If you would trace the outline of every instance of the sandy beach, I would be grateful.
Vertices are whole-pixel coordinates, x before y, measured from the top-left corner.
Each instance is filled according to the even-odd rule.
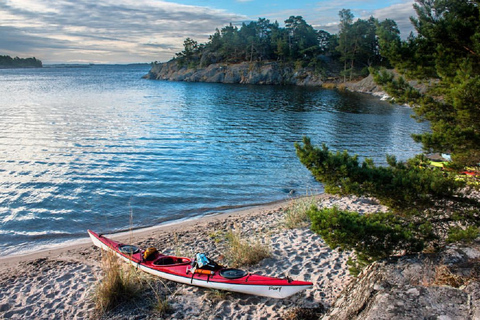
[[[144,247],[154,246],[164,253],[191,256],[197,252],[204,252],[221,263],[226,247],[221,235],[233,229],[244,237],[259,240],[269,248],[271,256],[254,266],[242,268],[249,271],[271,276],[289,276],[295,279],[314,282],[314,288],[288,298],[279,300],[233,293],[221,294],[205,289],[154,279],[152,287],[157,286],[166,295],[170,309],[167,314],[160,315],[151,310],[148,293],[141,302],[118,308],[104,315],[103,319],[146,319],[153,318],[180,319],[273,319],[284,318],[295,308],[306,308],[319,311],[330,306],[351,278],[348,272],[347,261],[353,254],[329,249],[320,237],[305,227],[290,229],[285,227],[285,215],[289,207],[301,200],[290,200],[232,212],[228,212],[173,224],[149,228],[110,236],[114,239]],[[96,284],[102,278],[101,251],[90,243],[86,243],[18,256],[0,257],[0,318],[9,319],[88,319],[98,317],[94,312],[93,292]],[[307,200],[321,207],[337,206],[342,209],[363,212],[377,212],[385,208],[368,199],[351,197],[341,198],[328,195],[320,195]]]

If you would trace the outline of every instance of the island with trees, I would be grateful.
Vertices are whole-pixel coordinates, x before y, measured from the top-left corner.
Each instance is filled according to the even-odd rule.
[[[323,30],[316,30],[300,16],[292,16],[285,20],[285,27],[281,27],[277,21],[273,22],[263,18],[248,23],[244,23],[239,27],[230,24],[210,36],[208,42],[201,44],[188,37],[184,42],[184,50],[178,53],[171,61],[164,63],[152,62],[152,68],[146,78],[180,81],[267,84],[321,85],[326,82],[348,81],[369,75],[369,67],[390,67],[390,62],[379,49],[379,42],[388,38],[400,38],[398,28],[394,20],[379,21],[372,17],[367,20],[359,19],[354,21],[352,11],[345,9],[340,12],[340,30],[338,34],[331,34]]]
[[[21,58],[17,57],[13,58],[11,56],[5,55],[0,55],[0,68],[41,68],[43,67],[42,62],[34,57],[30,58]]]

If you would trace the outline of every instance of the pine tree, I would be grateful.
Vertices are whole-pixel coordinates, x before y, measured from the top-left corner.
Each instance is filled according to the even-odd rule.
[[[453,159],[459,166],[470,165],[478,165],[480,161],[480,105],[480,13],[478,1],[460,0],[418,0],[414,7],[418,17],[410,19],[419,34],[401,42],[396,37],[390,45],[384,46],[389,40],[387,33],[381,34],[380,39],[383,54],[387,56],[398,71],[409,79],[428,80],[430,84],[427,92],[423,93],[413,88],[403,78],[386,80],[377,74],[377,79],[397,101],[411,103],[419,121],[429,121],[431,125],[431,132],[413,136],[415,140],[423,144],[425,151],[451,153]]]

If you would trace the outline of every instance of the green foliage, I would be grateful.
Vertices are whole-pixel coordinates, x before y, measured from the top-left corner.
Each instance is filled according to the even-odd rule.
[[[402,77],[395,78],[392,73],[384,69],[377,71],[370,69],[376,83],[382,86],[386,93],[387,93],[391,96],[395,97],[394,101],[398,103],[405,104],[412,104],[416,101],[422,96],[419,91],[409,85],[409,83]]]
[[[372,17],[367,20],[358,19],[353,23],[353,15],[349,9],[344,9],[339,12],[340,20],[340,30],[338,36],[338,46],[336,48],[340,55],[340,59],[344,64],[344,69],[342,73],[346,82],[347,75],[350,81],[357,75],[363,76],[368,75],[368,67],[375,66],[379,66],[384,64],[388,65],[388,60],[383,59],[379,47],[379,43],[377,33],[380,26],[383,26],[380,31],[386,34],[387,27],[388,23],[397,25],[391,20],[379,23],[378,20]],[[389,38],[382,43],[390,43]]]
[[[400,58],[397,52],[399,47],[401,43],[400,36],[400,32],[397,25],[395,21],[390,19],[387,19],[382,22],[376,22],[376,35],[378,38],[379,52],[382,57],[388,57],[389,62],[398,62]],[[388,67],[391,65],[387,65]]]
[[[372,196],[376,198],[383,204],[398,212],[406,213],[411,210],[435,207],[444,205],[438,201],[460,197],[458,190],[464,186],[464,182],[456,180],[452,177],[447,177],[439,170],[427,169],[421,166],[422,158],[414,158],[408,163],[397,162],[394,157],[388,157],[389,167],[376,167],[371,160],[367,159],[360,163],[357,156],[351,156],[346,152],[331,152],[324,143],[321,148],[312,146],[310,139],[304,137],[303,146],[296,144],[295,146],[299,159],[312,173],[317,180],[322,182],[327,192],[337,194],[354,194],[358,196]]]
[[[351,156],[346,152],[331,152],[325,144],[320,148],[312,146],[310,139],[304,137],[303,145],[295,144],[297,154],[300,160],[312,173],[317,180],[323,183],[326,191],[335,194],[364,196],[373,197],[390,208],[390,212],[362,216],[355,213],[347,213],[336,210],[311,210],[310,214],[313,230],[321,234],[331,247],[356,250],[360,263],[365,263],[388,256],[397,251],[418,252],[426,246],[435,247],[443,245],[447,238],[458,240],[464,236],[468,238],[472,234],[471,229],[480,227],[480,203],[478,199],[470,197],[464,181],[456,179],[454,174],[450,175],[438,169],[429,168],[424,157],[418,156],[405,163],[396,161],[395,157],[387,156],[388,167],[376,167],[369,158],[360,163],[357,156]],[[460,233],[459,227],[466,231]]]
[[[376,34],[377,19],[372,18],[365,20],[359,19],[353,23],[353,15],[350,11],[344,9],[341,24],[342,30],[338,37],[323,30],[316,30],[300,16],[290,16],[285,22],[285,28],[280,27],[277,22],[271,23],[268,19],[262,18],[255,22],[243,23],[240,27],[229,25],[215,32],[206,44],[199,44],[188,37],[184,43],[184,50],[176,55],[176,62],[182,66],[188,66],[192,61],[197,65],[204,67],[214,63],[224,62],[231,63],[273,60],[299,64],[315,68],[315,72],[322,73],[324,66],[319,57],[328,56],[343,61],[345,65],[345,73],[351,77],[366,71],[366,67],[374,65],[382,65],[384,59],[380,56]]]
[[[451,243],[458,242],[466,242],[468,243],[473,241],[480,235],[480,231],[478,227],[472,226],[470,226],[466,228],[457,227],[450,229],[448,235],[447,242]]]
[[[32,58],[21,58],[17,57],[13,58],[9,56],[5,55],[0,55],[0,68],[27,68],[31,67],[40,68],[42,67],[42,62],[34,57]]]
[[[192,61],[199,61],[203,67],[213,63],[223,62],[234,63],[245,61],[253,62],[266,60],[295,61],[300,60],[309,61],[316,58],[318,54],[329,52],[331,35],[324,31],[318,32],[300,16],[292,16],[285,21],[285,28],[281,28],[277,22],[271,23],[268,19],[260,18],[255,22],[243,23],[239,29],[231,24],[214,33],[206,44],[198,44],[190,38],[186,39],[184,44],[185,50],[177,54],[177,62],[182,65]],[[322,46],[319,45],[322,40]]]
[[[444,152],[452,154],[452,159],[459,165],[475,165],[480,162],[480,91],[480,11],[478,1],[458,0],[418,0],[414,7],[418,16],[411,21],[419,34],[401,42],[397,39],[390,45],[385,46],[382,52],[400,73],[411,79],[431,79],[428,90],[421,93],[412,87],[402,78],[378,82],[399,102],[404,102],[413,105],[417,120],[431,122],[431,132],[413,136],[415,140],[422,143],[426,152]],[[381,33],[380,44],[384,44],[391,40],[388,33]]]
[[[307,213],[312,221],[312,230],[320,235],[331,248],[339,248],[343,250],[355,250],[357,254],[358,263],[363,266],[372,262],[389,256],[396,252],[402,251],[407,252],[417,252],[422,250],[424,246],[424,239],[432,236],[419,231],[426,228],[412,228],[409,221],[396,216],[391,213],[380,213],[369,215],[364,215],[354,212],[342,211],[337,208],[329,208],[320,210],[313,205]]]

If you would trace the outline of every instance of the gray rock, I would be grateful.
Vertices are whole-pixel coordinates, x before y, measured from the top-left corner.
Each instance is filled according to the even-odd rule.
[[[296,70],[287,64],[282,64],[278,62],[244,62],[236,64],[224,64],[226,63],[211,64],[203,68],[188,68],[177,65],[176,61],[173,60],[168,62],[154,64],[149,72],[144,78],[149,79],[176,81],[207,82],[250,84],[281,85],[321,86],[324,80],[321,75],[316,73],[313,69],[303,68]]]
[[[341,319],[406,319],[480,319],[480,269],[478,256],[480,252],[478,244],[468,247],[452,246],[437,254],[423,254],[400,257],[374,263],[368,267],[355,279],[348,285],[327,313],[322,319],[326,320]],[[448,270],[447,276],[442,276],[441,270]],[[452,283],[459,284],[454,287]]]

